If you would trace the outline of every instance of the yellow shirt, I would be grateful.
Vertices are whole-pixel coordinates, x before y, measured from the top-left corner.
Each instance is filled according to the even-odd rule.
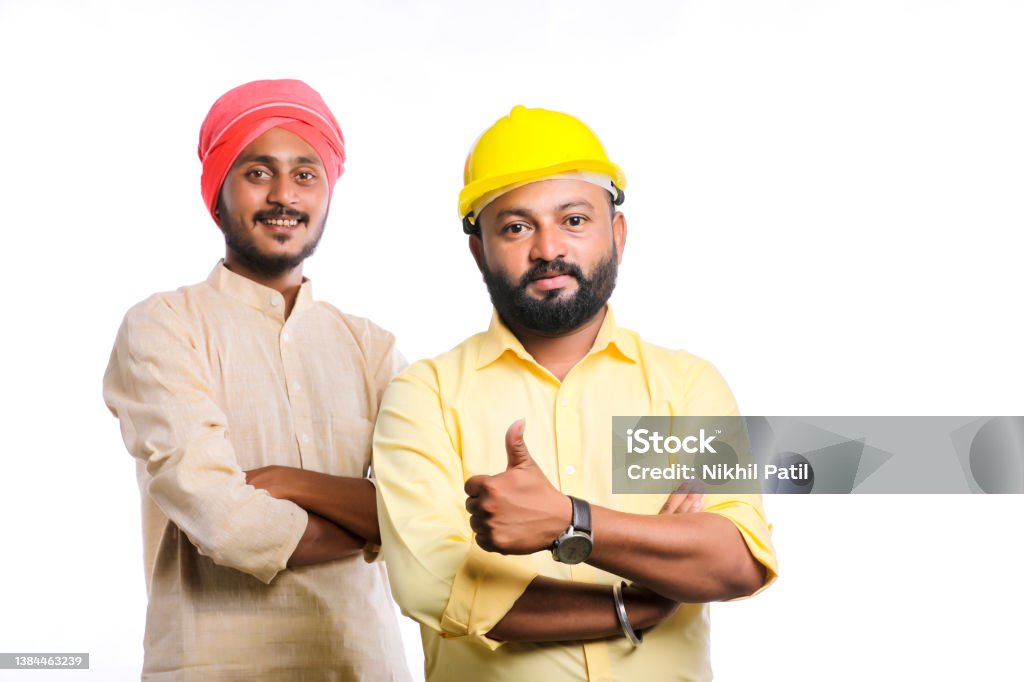
[[[281,294],[217,265],[206,282],[153,296],[129,310],[119,332],[104,380],[104,399],[118,419],[128,451],[136,458],[142,507],[146,578],[149,592],[143,678],[158,680],[407,680],[404,657],[394,655],[400,639],[382,562],[368,563],[360,556],[288,570],[285,565],[307,526],[305,510],[246,484],[243,471],[273,463],[351,477],[367,476],[373,423],[383,391],[401,362],[392,335],[362,318],[350,316],[312,298],[311,283],[303,283],[287,320]]]
[[[504,556],[482,550],[472,540],[463,487],[470,475],[502,473],[508,465],[503,436],[513,420],[526,417],[525,440],[530,452],[551,483],[563,492],[618,511],[656,515],[666,496],[612,494],[611,417],[618,415],[738,415],[734,400],[722,377],[709,363],[683,351],[671,351],[643,342],[636,333],[616,327],[609,309],[591,352],[560,381],[534,360],[495,314],[488,331],[474,336],[439,358],[417,362],[393,381],[384,396],[374,438],[374,461],[383,546],[394,594],[403,611],[421,623],[428,680],[540,681],[597,680],[710,680],[708,604],[683,604],[671,618],[648,631],[637,651],[622,637],[579,643],[545,644],[496,642],[486,636],[537,575],[610,585],[621,579],[587,564],[571,566],[555,562],[547,550],[526,556]],[[777,576],[777,565],[759,495],[705,495],[705,509],[734,521],[755,558],[767,567],[768,584]]]

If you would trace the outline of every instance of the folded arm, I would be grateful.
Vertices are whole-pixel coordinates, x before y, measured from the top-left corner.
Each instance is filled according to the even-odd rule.
[[[655,515],[628,514],[592,505],[592,524],[594,547],[588,563],[611,573],[639,583],[675,602],[705,602],[731,599],[751,594],[765,585],[765,567],[754,558],[736,525],[729,519],[714,513],[663,513]],[[466,482],[467,506],[478,545],[486,550],[503,554],[529,554],[548,549],[571,522],[571,504],[566,496],[551,485],[528,451],[523,438],[524,422],[516,421],[506,432],[507,470],[499,474],[472,477]]]
[[[561,580],[538,576],[500,621],[488,632],[488,636],[496,640],[537,642],[586,640],[622,636],[623,632],[616,614],[611,586]],[[623,591],[623,600],[630,623],[635,630],[647,630],[672,615],[680,604],[648,590],[634,586],[627,586]]]
[[[289,568],[326,562],[361,553],[365,544],[365,540],[338,526],[332,522],[310,512],[306,529],[287,563]]]
[[[643,585],[668,598],[680,602],[705,602],[725,600],[751,595],[765,584],[766,568],[753,557],[736,526],[729,519],[714,513],[658,515],[654,516],[623,513],[592,505],[594,536],[594,549],[587,563]]]
[[[380,534],[377,516],[376,491],[369,479],[335,476],[325,473],[290,467],[273,465],[245,472],[249,485],[265,490],[275,498],[288,500],[302,507],[307,511],[327,519],[349,533],[373,544],[380,544]]]
[[[229,438],[227,418],[215,400],[204,361],[197,349],[200,341],[166,301],[157,297],[135,307],[127,314],[118,335],[104,379],[104,398],[110,410],[120,420],[122,435],[130,454],[145,462],[149,479],[146,491],[170,521],[184,532],[199,551],[220,565],[246,572],[268,583],[283,569],[309,527],[307,513],[299,506],[247,485]]]

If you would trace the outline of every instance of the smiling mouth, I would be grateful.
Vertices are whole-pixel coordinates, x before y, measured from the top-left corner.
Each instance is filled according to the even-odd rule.
[[[302,224],[308,223],[309,216],[303,212],[292,210],[278,210],[256,211],[253,216],[254,223],[262,225],[274,231],[288,231]]]
[[[294,227],[298,225],[300,221],[297,219],[271,218],[267,218],[256,221],[263,224],[276,227]]]

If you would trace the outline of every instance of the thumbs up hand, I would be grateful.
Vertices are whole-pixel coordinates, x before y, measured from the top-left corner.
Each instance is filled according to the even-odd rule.
[[[570,526],[572,515],[572,504],[568,497],[552,486],[531,456],[523,438],[525,423],[521,418],[511,425],[505,435],[507,470],[495,475],[478,475],[467,479],[465,486],[467,496],[466,507],[470,515],[470,526],[476,534],[476,543],[485,550],[505,554],[528,554],[548,548]]]
[[[510,426],[505,435],[505,444],[508,461],[507,471],[517,468],[524,468],[535,467],[536,465],[529,452],[524,439],[525,423],[525,419],[519,419]]]

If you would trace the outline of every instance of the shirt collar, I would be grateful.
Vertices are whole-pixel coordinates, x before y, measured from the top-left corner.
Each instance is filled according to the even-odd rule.
[[[511,352],[528,362],[536,364],[535,360],[503,322],[495,309],[488,329],[483,335],[477,356],[476,369],[481,369],[494,362],[506,352]],[[636,339],[616,325],[611,306],[607,306],[604,320],[588,356],[602,352],[617,353],[622,359],[634,363],[639,362],[639,350],[637,346]]]
[[[207,283],[218,291],[283,322],[285,321],[285,306],[283,296],[277,291],[229,270],[221,259],[207,278]],[[293,317],[313,303],[311,281],[304,278],[299,290],[291,313]]]

